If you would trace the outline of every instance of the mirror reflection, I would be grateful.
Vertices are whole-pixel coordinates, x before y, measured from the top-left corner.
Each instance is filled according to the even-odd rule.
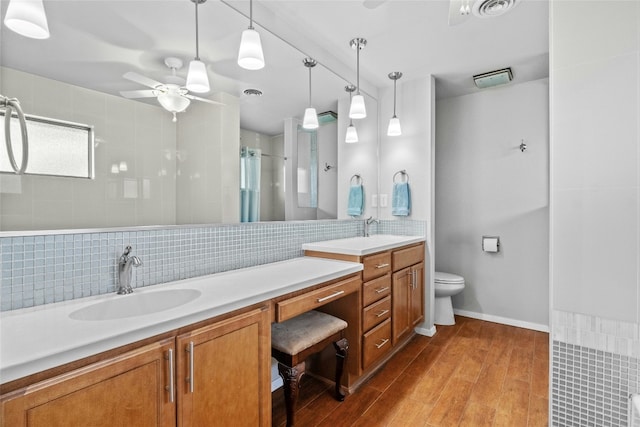
[[[252,72],[238,67],[237,58],[241,32],[247,27],[247,18],[221,2],[209,0],[199,6],[199,57],[205,65],[212,91],[205,93],[189,93],[188,104],[170,91],[185,87],[189,62],[196,56],[194,5],[191,1],[58,1],[45,3],[51,37],[45,40],[28,39],[2,27],[2,54],[0,66],[0,94],[17,98],[26,114],[91,126],[94,136],[94,180],[0,173],[0,231],[34,230],[306,219],[346,218],[346,212],[338,212],[338,186],[348,188],[348,177],[359,171],[340,168],[345,160],[338,157],[348,123],[336,113],[348,95],[343,88],[350,82],[319,65],[313,70],[314,104],[322,124],[315,137],[317,150],[314,158],[310,147],[299,150],[297,127],[308,104],[308,73],[302,61],[307,55],[255,24],[262,38],[266,67]],[[372,152],[359,157],[369,159],[376,154],[376,134],[360,145],[360,149]],[[20,157],[20,137],[11,143]],[[369,111],[376,112],[375,100],[368,97]],[[371,115],[369,127],[375,129],[377,118]],[[349,162],[358,161],[350,147]],[[162,90],[150,88],[162,84]],[[0,156],[7,156],[3,146]]]

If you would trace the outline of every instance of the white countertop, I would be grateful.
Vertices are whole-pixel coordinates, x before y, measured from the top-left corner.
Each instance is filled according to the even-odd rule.
[[[135,294],[149,293],[170,289],[194,289],[202,292],[199,297],[185,304],[159,312],[138,316],[112,320],[89,321],[70,319],[69,314],[77,310],[110,299],[120,298],[127,299],[127,295],[109,294],[6,312],[0,314],[0,382],[3,383],[140,340],[292,292],[363,270],[362,264],[309,257],[302,257],[290,260],[136,289]]]
[[[425,236],[407,236],[385,235],[373,235],[369,237],[357,237],[324,241],[303,244],[301,249],[316,251],[360,256],[387,250],[406,245],[425,241]]]

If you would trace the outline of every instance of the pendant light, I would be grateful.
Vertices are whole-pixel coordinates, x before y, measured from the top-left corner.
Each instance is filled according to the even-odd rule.
[[[358,138],[357,131],[353,123],[353,121],[350,117],[350,122],[346,132],[345,141],[347,143],[358,143]],[[350,99],[351,104],[352,94],[357,88],[353,85],[346,85],[345,90],[349,93]]]
[[[317,65],[317,61],[311,58],[303,58],[303,64],[308,68],[309,72],[309,107],[305,109],[303,121],[303,129],[317,129],[319,125],[316,109],[312,107],[311,76],[311,69]]]
[[[46,39],[50,37],[47,19],[43,4],[43,0],[11,0],[7,8],[4,23],[9,29],[23,36],[36,39]]]
[[[359,59],[360,51],[365,47],[367,43],[366,39],[362,38],[355,38],[350,41],[351,48],[356,50],[357,54],[357,77],[356,94],[352,98],[350,107],[349,116],[352,119],[361,119],[366,117],[366,108],[364,98],[360,93],[359,86]]]
[[[199,55],[198,24],[198,5],[203,3],[207,0],[190,0],[195,4],[196,52],[195,58],[190,62],[189,67],[186,84],[186,88],[191,92],[202,93],[209,92],[210,87],[205,64],[200,60]]]
[[[250,23],[248,29],[244,30],[242,34],[237,61],[240,67],[250,70],[257,70],[262,69],[265,65],[264,57],[261,42],[260,34],[253,28],[252,9],[252,0],[250,0]]]
[[[388,74],[389,78],[394,81],[394,92],[393,115],[389,122],[387,134],[389,136],[397,136],[401,135],[401,129],[400,122],[396,115],[396,89],[397,80],[402,77],[402,72],[393,72]]]

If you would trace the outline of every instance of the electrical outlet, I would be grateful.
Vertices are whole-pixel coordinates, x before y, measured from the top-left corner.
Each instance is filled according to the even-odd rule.
[[[388,195],[386,194],[380,194],[380,206],[383,207],[387,207],[388,203]]]
[[[378,195],[376,194],[372,194],[371,197],[371,206],[373,207],[377,207],[378,205]]]

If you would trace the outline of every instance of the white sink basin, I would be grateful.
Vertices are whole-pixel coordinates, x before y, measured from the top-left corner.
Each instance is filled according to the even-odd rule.
[[[201,295],[200,291],[192,289],[171,289],[152,292],[140,293],[136,293],[125,295],[114,295],[112,299],[106,300],[77,310],[69,314],[70,319],[92,321],[109,320],[125,318],[155,313],[177,307],[192,301]]]

